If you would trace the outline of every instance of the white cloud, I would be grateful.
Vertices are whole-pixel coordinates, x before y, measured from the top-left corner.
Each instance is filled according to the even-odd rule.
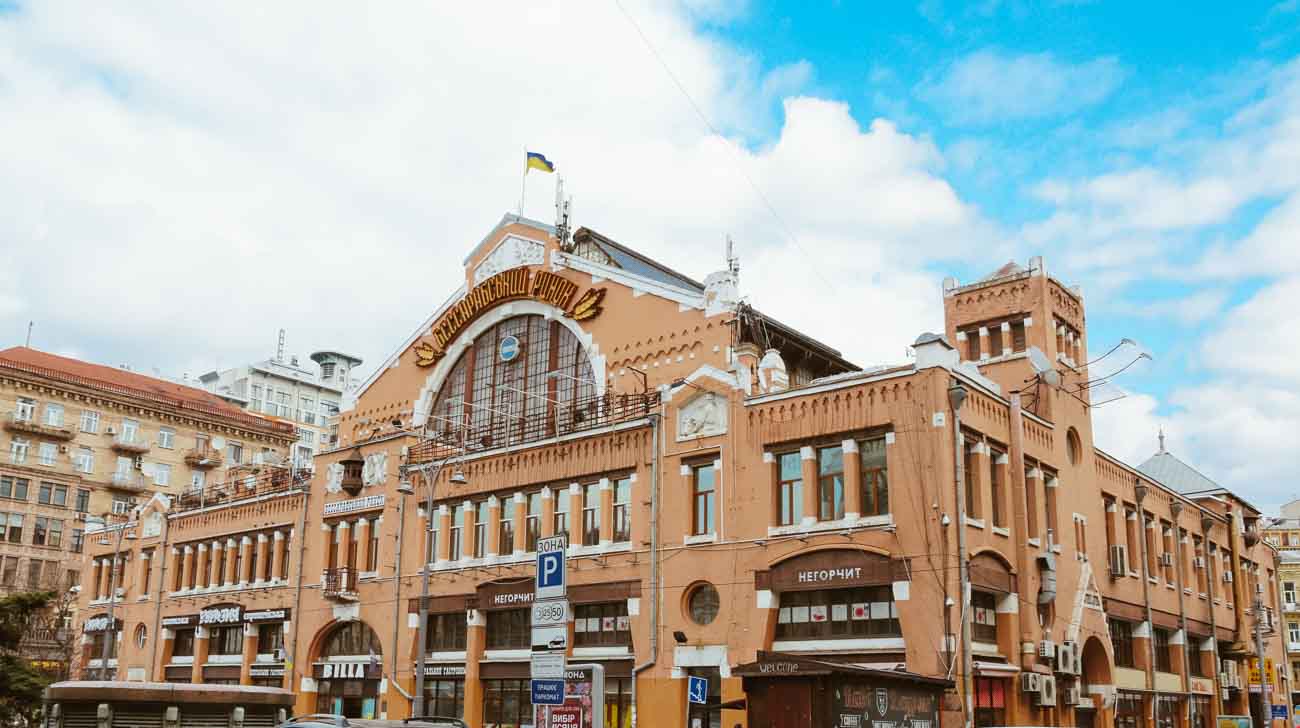
[[[22,332],[28,315],[38,316],[35,344],[51,350],[76,349],[92,359],[191,374],[272,354],[278,327],[288,328],[291,352],[329,347],[355,351],[374,366],[459,283],[461,257],[518,199],[524,145],[554,159],[576,198],[577,223],[591,226],[697,277],[723,266],[722,239],[732,233],[743,256],[745,289],[765,311],[845,349],[851,359],[897,358],[919,328],[939,327],[938,277],[914,272],[938,256],[967,254],[972,239],[992,239],[988,224],[939,176],[944,162],[934,145],[881,120],[861,129],[841,103],[803,95],[816,70],[804,61],[763,74],[754,59],[696,27],[743,11],[743,3],[627,6],[700,107],[729,137],[712,136],[616,7],[608,3],[513,7],[505,24],[499,8],[421,3],[351,6],[339,11],[306,2],[247,7],[158,3],[113,7],[48,1],[0,17],[0,114],[6,118],[6,144],[0,146],[0,190],[10,212],[0,220],[12,299],[0,299],[0,330]],[[855,322],[821,317],[830,291],[890,310],[909,302],[897,331],[878,339],[857,335]],[[553,177],[528,178],[527,215],[549,220]],[[784,116],[763,145],[737,143],[771,123],[771,108],[784,98]],[[796,248],[749,186],[748,177],[762,189],[801,243]]]
[[[985,124],[1002,121],[1067,116],[1104,100],[1123,82],[1126,72],[1116,58],[1106,57],[1078,63],[1060,61],[1051,53],[1014,54],[994,49],[983,49],[960,58],[939,76],[928,78],[917,89],[920,96],[941,109],[949,117],[961,123]]]

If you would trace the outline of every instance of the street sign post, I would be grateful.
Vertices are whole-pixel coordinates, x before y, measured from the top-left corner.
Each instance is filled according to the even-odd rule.
[[[566,598],[565,554],[567,540],[563,535],[539,540],[537,551],[537,565],[534,600],[531,610],[532,637],[531,645],[534,652],[530,664],[530,673],[535,698],[540,685],[542,691],[552,691],[555,683],[559,683],[558,696],[545,692],[542,700],[533,699],[534,705],[560,705],[564,703],[565,654],[568,644],[569,603]],[[548,702],[547,697],[555,698]]]
[[[552,542],[558,539],[558,543],[539,543],[537,555],[536,583],[535,596],[537,600],[561,598],[565,597],[566,593],[565,554],[563,537],[553,537],[542,541]],[[559,548],[544,549],[544,545],[552,547],[559,545]]]
[[[691,676],[688,683],[688,701],[693,704],[703,705],[707,703],[708,684],[706,678]]]
[[[530,672],[530,677],[534,679],[565,679],[565,656],[563,652],[547,652],[536,652],[531,655]]]
[[[538,627],[564,625],[568,623],[569,609],[569,601],[562,599],[550,599],[542,601],[535,601],[532,608],[532,627]]]

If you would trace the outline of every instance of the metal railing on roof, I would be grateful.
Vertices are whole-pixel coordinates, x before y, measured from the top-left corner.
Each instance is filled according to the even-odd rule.
[[[463,423],[430,417],[425,439],[410,448],[408,462],[414,464],[428,462],[462,452],[473,452],[532,443],[552,438],[596,429],[644,417],[654,413],[662,398],[657,390],[640,393],[612,393],[546,405],[512,417],[495,411],[478,416],[466,416]]]
[[[280,466],[259,466],[232,470],[224,482],[188,489],[176,497],[172,511],[181,512],[225,504],[231,504],[268,495],[308,489],[312,473],[304,470],[296,470]]]

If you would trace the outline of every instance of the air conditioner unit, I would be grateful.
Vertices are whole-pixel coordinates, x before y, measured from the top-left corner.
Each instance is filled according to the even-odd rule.
[[[1039,673],[1028,672],[1021,674],[1021,691],[1027,693],[1039,693],[1041,689],[1041,681],[1042,677]]]
[[[1224,583],[1233,583],[1233,575],[1231,571],[1225,571],[1223,574],[1222,579]]]
[[[1057,703],[1057,689],[1056,680],[1054,676],[1043,675],[1040,681],[1040,689],[1034,701],[1038,706],[1055,706]]]
[[[1081,688],[1076,684],[1064,687],[1063,700],[1063,704],[1070,706],[1078,705],[1082,704],[1081,697]]]
[[[58,447],[58,452],[61,454],[67,454],[69,451],[69,446],[60,444]]]
[[[1204,569],[1206,566],[1206,562],[1204,557],[1195,557],[1194,562],[1195,568],[1200,569]]]
[[[1077,643],[1072,641],[1064,641],[1058,646],[1057,653],[1057,663],[1056,668],[1059,673],[1070,675],[1077,675],[1079,670],[1077,647]]]
[[[1173,554],[1165,552],[1160,555],[1160,562],[1162,566],[1169,567],[1173,566]]]
[[[105,428],[105,434],[109,436],[114,436],[118,433],[115,427],[110,425]]]
[[[77,512],[74,516],[74,520],[79,521],[83,521],[87,520],[88,514],[84,512]]]
[[[135,470],[141,470],[144,462],[142,456],[135,456],[133,460],[133,466]]]
[[[1038,646],[1038,656],[1041,658],[1052,658],[1056,656],[1056,646],[1054,642],[1050,640],[1042,640]]]
[[[273,653],[273,658],[278,661],[283,661],[285,658],[285,652],[283,648],[276,648]]]
[[[1121,544],[1117,544],[1110,547],[1109,558],[1109,572],[1112,577],[1126,576],[1127,572],[1128,560],[1126,546]]]

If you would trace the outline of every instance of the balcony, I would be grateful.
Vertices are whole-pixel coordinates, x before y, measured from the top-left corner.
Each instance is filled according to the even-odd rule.
[[[132,492],[143,492],[148,489],[148,485],[144,480],[140,473],[133,471],[128,472],[115,472],[110,479],[110,486],[115,489]]]
[[[138,455],[148,453],[151,449],[151,444],[145,441],[137,435],[132,435],[118,434],[114,439],[111,445],[112,449],[120,453],[133,454]]]
[[[12,432],[20,432],[51,439],[66,441],[74,440],[75,434],[72,429],[60,426],[53,426],[41,424],[33,419],[19,418],[17,414],[10,412],[4,420],[4,428]]]
[[[176,499],[174,508],[180,511],[190,510],[294,491],[306,491],[310,482],[310,473],[301,470],[295,471],[285,467],[265,466],[241,466],[237,469],[233,468],[226,472],[227,480],[200,488],[189,488]]]
[[[340,601],[353,602],[359,600],[359,596],[355,590],[356,574],[353,569],[346,567],[325,570],[322,574],[322,589],[324,597]]]
[[[201,469],[206,469],[220,467],[223,461],[223,457],[220,451],[210,447],[198,447],[186,451],[184,458],[185,463],[192,468]]]

